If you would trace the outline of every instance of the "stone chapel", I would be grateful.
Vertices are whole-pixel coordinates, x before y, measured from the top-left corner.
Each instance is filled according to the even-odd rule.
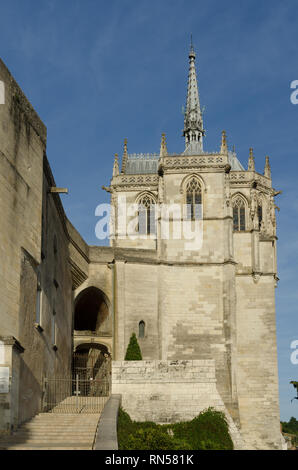
[[[46,128],[1,60],[0,79],[5,85],[6,101],[0,108],[0,284],[0,368],[8,370],[9,386],[0,393],[0,429],[7,432],[42,409],[44,378],[68,375],[75,353],[107,355],[112,359],[111,393],[122,393],[123,405],[134,419],[167,422],[193,418],[205,407],[214,406],[225,412],[242,448],[268,449],[281,448],[280,432],[275,307],[275,291],[277,284],[275,196],[279,193],[272,187],[271,170],[267,156],[263,174],[256,171],[254,153],[250,148],[247,169],[242,166],[234,150],[229,149],[224,130],[218,152],[209,153],[204,148],[204,127],[195,66],[196,54],[191,45],[184,125],[185,151],[168,155],[165,135],[162,136],[159,154],[129,154],[126,139],[121,164],[116,154],[110,184],[103,188],[110,193],[112,214],[110,246],[88,246],[66,217],[46,154]],[[136,333],[144,360],[139,364],[123,361],[132,331]],[[195,244],[181,228],[182,222],[195,237]],[[137,222],[128,233],[127,228],[137,216]]]

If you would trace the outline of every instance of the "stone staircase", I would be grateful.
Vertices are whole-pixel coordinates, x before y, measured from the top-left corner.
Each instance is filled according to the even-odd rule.
[[[33,418],[28,422],[24,424],[12,435],[0,440],[0,450],[92,450],[100,417],[100,413],[93,414],[75,413],[77,414],[41,413]]]

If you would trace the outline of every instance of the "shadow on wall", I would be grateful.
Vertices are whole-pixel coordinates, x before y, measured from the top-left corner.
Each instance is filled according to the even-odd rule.
[[[42,401],[42,383],[37,381],[33,374],[31,369],[27,365],[22,357],[20,359],[20,377],[19,400],[19,410],[18,423],[19,425],[23,423],[37,414],[41,411]]]

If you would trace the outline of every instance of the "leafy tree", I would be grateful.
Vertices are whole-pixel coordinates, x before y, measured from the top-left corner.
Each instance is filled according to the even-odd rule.
[[[142,356],[140,348],[138,343],[137,338],[135,333],[132,333],[129,344],[128,345],[125,357],[126,362],[127,361],[135,361],[142,360]]]
[[[298,435],[298,421],[296,418],[292,417],[291,418],[289,421],[290,422],[282,422],[282,431],[285,433]]]

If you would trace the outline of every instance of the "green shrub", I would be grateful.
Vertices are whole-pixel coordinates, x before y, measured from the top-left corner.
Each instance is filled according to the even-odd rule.
[[[183,423],[177,423],[172,425],[175,437],[186,439],[191,445],[193,450],[233,450],[233,442],[230,436],[228,424],[224,414],[211,408],[209,408],[191,421]]]
[[[120,408],[118,418],[118,440],[119,450],[233,450],[233,443],[230,436],[227,422],[224,414],[210,408],[202,413],[191,421],[167,425],[161,425],[151,422],[138,422],[132,421],[128,414],[124,410]],[[171,431],[173,435],[168,434]]]
[[[125,357],[126,362],[127,361],[133,361],[142,360],[142,356],[140,348],[135,333],[132,333],[129,344],[128,345]]]
[[[139,423],[131,420],[130,416],[120,407],[118,415],[118,442],[119,450],[138,450],[138,449],[131,439],[136,433],[140,429],[154,429],[158,427],[158,425],[152,422],[147,422]]]
[[[130,435],[127,440],[127,450],[191,450],[190,445],[186,442],[181,441],[172,437],[160,426],[156,427],[141,428],[136,431],[134,435]]]

